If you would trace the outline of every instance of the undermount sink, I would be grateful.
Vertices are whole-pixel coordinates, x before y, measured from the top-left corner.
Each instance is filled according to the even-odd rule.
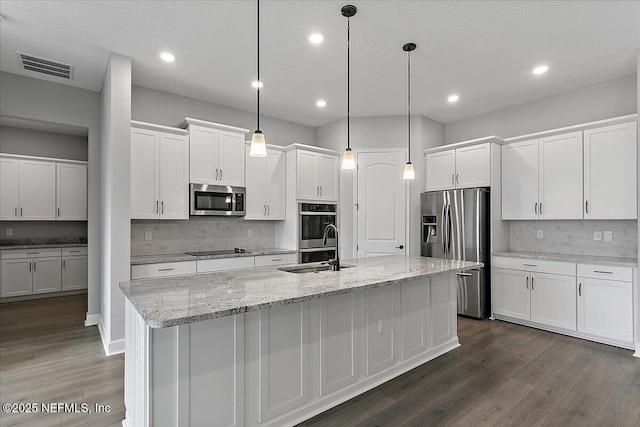
[[[289,267],[279,268],[280,271],[291,273],[295,273],[299,274],[302,273],[318,273],[324,271],[331,271],[331,265],[316,265],[314,266],[295,266]],[[351,268],[355,266],[352,265],[341,265],[341,269]]]

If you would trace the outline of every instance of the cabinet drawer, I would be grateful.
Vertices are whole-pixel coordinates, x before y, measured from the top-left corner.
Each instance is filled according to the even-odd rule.
[[[245,257],[241,257],[217,259],[199,260],[197,262],[197,274],[220,271],[254,268],[254,257],[250,256]]]
[[[86,247],[71,247],[69,248],[62,248],[62,256],[77,256],[88,255],[88,248]]]
[[[545,273],[554,274],[576,276],[576,264],[574,263],[532,259],[504,257],[493,257],[492,267],[507,269]]]
[[[605,266],[593,264],[577,264],[577,275],[581,277],[595,278],[600,279],[632,282],[632,268],[628,267]]]
[[[61,257],[61,248],[39,248],[41,249],[19,250],[6,250],[2,251],[2,259],[13,259],[28,258],[51,257]]]
[[[152,264],[140,265],[135,265],[131,267],[131,279],[137,279],[161,277],[184,275],[192,275],[196,273],[196,261],[185,261],[183,262],[173,262]]]
[[[255,257],[255,268],[269,266],[291,264],[297,264],[297,254],[293,253],[291,254],[268,255],[258,256]]]

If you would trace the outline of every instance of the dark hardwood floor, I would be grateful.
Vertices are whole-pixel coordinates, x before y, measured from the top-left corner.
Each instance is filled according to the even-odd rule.
[[[103,350],[97,326],[85,327],[84,322],[87,309],[86,295],[73,296],[4,304],[0,305],[0,403],[15,402],[33,402],[88,403],[92,409],[94,404],[111,405],[111,412],[85,414],[79,413],[19,414],[0,412],[0,426],[119,426],[124,416],[124,359],[122,355],[106,357]]]
[[[332,426],[426,426],[447,425],[520,426],[547,425],[570,426],[640,426],[640,359],[633,358],[630,351],[497,321],[479,321],[459,318],[459,331],[461,347],[299,425],[307,427]],[[23,415],[0,413],[0,426],[117,426],[124,417],[123,390],[123,356],[105,357],[96,327],[85,328],[86,295],[0,305],[0,402],[84,402],[111,405],[111,412],[106,414],[47,414]]]

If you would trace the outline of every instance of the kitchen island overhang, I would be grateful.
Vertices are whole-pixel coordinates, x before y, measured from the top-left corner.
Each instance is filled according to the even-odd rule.
[[[126,296],[125,382],[126,425],[139,426],[231,425],[236,426],[271,425],[293,425],[347,400],[459,346],[456,330],[456,272],[482,267],[481,263],[418,257],[386,256],[344,262],[354,266],[337,272],[291,273],[273,267],[191,276],[138,280],[120,284]]]

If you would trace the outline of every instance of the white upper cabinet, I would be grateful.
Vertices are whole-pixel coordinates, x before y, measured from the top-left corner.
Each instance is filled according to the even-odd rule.
[[[583,167],[582,156],[582,131],[540,139],[538,144],[539,156],[538,214],[540,219],[582,219],[582,184]]]
[[[283,152],[271,146],[268,147],[268,156],[260,158],[249,156],[250,147],[246,145],[246,192],[247,202],[245,219],[250,220],[285,220],[285,207],[286,157]]]
[[[325,201],[338,201],[338,180],[339,158],[337,155],[303,150],[297,150],[297,193],[298,199]]]
[[[0,220],[18,220],[20,212],[19,201],[19,160],[11,158],[0,158]]]
[[[6,155],[0,158],[0,220],[87,220],[87,166],[85,162],[67,161],[57,161],[53,159],[35,158],[27,156]]]
[[[584,131],[584,219],[637,219],[637,122],[631,122]]]
[[[132,127],[131,140],[131,219],[189,219],[189,140],[185,132],[176,128],[175,133],[152,130],[154,125],[133,122],[142,127]]]
[[[190,141],[189,162],[190,177],[188,182],[196,184],[207,184],[245,187],[245,134],[250,130],[195,119],[187,118],[181,126],[188,128]]]
[[[538,140],[531,140],[502,146],[502,220],[525,219],[538,219]]]
[[[20,210],[19,214],[21,220],[56,220],[56,165],[54,162],[30,160],[21,160],[19,171],[19,190]]]
[[[443,151],[426,154],[426,191],[434,191],[461,188],[487,187],[491,185],[490,178],[491,143],[481,143]]]
[[[56,212],[58,220],[87,220],[87,165],[82,165],[57,163],[57,210]]]

